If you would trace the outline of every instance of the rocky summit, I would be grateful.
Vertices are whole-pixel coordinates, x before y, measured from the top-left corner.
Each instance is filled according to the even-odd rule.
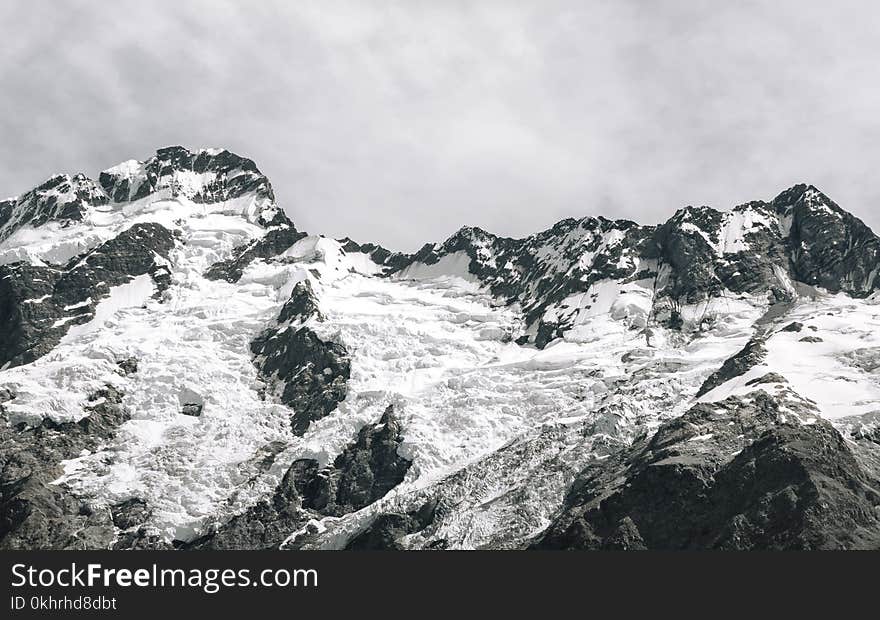
[[[687,206],[658,226],[594,217],[565,220],[523,239],[511,239],[469,226],[410,255],[364,240],[334,239],[296,229],[296,215],[309,205],[282,205],[254,162],[225,150],[168,147],[144,161],[127,161],[90,178],[63,174],[0,204],[0,543],[3,549],[396,549],[879,549],[880,532],[880,238],[813,185],[795,185],[769,201],[756,200],[727,210]]]

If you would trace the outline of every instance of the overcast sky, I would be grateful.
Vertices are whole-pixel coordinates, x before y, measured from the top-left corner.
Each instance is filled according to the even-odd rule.
[[[568,216],[602,215],[656,224],[687,203],[727,208],[752,199],[768,199],[797,182],[810,182],[880,230],[880,6],[874,1],[570,1],[292,2],[288,1],[50,2],[3,0],[0,4],[0,196],[22,193],[56,172],[96,173],[124,159],[145,159],[162,145],[221,146],[253,159],[272,182],[279,202],[301,229],[409,250],[445,237],[466,223],[509,236],[524,236]]]

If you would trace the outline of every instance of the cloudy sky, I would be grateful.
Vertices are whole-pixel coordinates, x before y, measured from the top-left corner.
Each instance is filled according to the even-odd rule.
[[[253,159],[275,186],[276,197],[302,230],[378,242],[407,251],[469,223],[509,236],[523,236],[570,216],[601,215],[657,223],[685,204],[707,204],[721,208],[773,195],[796,182],[810,182],[880,230],[880,36],[880,8],[872,1],[771,0],[760,2],[580,0],[560,1],[251,2],[177,0],[165,2],[44,2],[4,0],[0,4],[0,85],[0,195],[17,195],[57,172],[96,174],[123,159],[145,159],[163,145],[222,146]]]

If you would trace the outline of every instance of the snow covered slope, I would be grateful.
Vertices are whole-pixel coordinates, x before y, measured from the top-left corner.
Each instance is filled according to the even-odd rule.
[[[565,221],[525,239],[506,239],[469,227],[412,255],[300,232],[277,205],[269,183],[252,162],[225,151],[171,147],[144,162],[127,162],[101,173],[98,182],[62,176],[0,206],[1,413],[0,546],[7,548],[683,548],[877,547],[880,543],[880,349],[874,324],[880,321],[880,295],[875,290],[880,243],[870,230],[811,186],[795,186],[770,202],[752,202],[727,212],[688,207],[658,227],[598,218]]]
[[[140,222],[159,222],[168,227],[181,218],[217,215],[232,216],[260,226],[280,225],[286,223],[283,213],[275,204],[271,185],[251,161],[224,150],[204,149],[192,154],[181,147],[167,147],[145,162],[128,161],[100,173],[98,183],[82,175],[56,175],[32,191],[0,203],[0,265],[22,260],[35,265],[49,264],[60,265]]]

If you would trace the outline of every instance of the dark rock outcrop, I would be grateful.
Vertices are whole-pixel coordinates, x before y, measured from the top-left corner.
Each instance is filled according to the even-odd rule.
[[[403,480],[412,462],[397,454],[397,450],[403,439],[401,426],[394,414],[393,407],[389,406],[378,423],[363,426],[355,442],[350,445],[334,460],[333,464],[323,468],[314,459],[301,459],[293,462],[272,495],[198,540],[188,544],[187,548],[204,549],[237,549],[276,548],[311,519],[327,516],[340,516],[360,509],[380,499]]]
[[[129,357],[124,359],[117,362],[117,366],[118,366],[123,375],[129,375],[137,373],[138,367],[138,361],[136,357]]]
[[[270,182],[258,169],[253,161],[225,150],[216,151],[202,150],[193,153],[180,145],[158,149],[155,156],[135,166],[121,166],[102,172],[99,177],[99,182],[104,192],[113,202],[121,203],[139,200],[161,190],[168,190],[173,197],[182,194],[197,203],[212,203],[228,201],[252,194],[256,200],[264,199],[268,204],[274,202],[274,195]],[[270,207],[257,215],[256,223],[265,226],[285,225],[290,223],[279,208]],[[198,184],[182,183],[179,177],[191,174],[200,175],[202,181]]]
[[[258,371],[281,402],[292,409],[291,426],[296,434],[303,435],[312,422],[329,415],[346,396],[351,367],[349,356],[343,344],[324,340],[308,327],[298,325],[310,318],[322,319],[311,285],[306,280],[295,286],[289,299],[282,308],[277,325],[264,330],[251,343],[251,348]]]
[[[744,348],[724,362],[721,368],[708,377],[697,392],[698,398],[733,378],[741,376],[757,365],[763,362],[767,354],[763,340],[756,338],[749,341]]]
[[[203,409],[203,403],[183,403],[181,407],[181,413],[186,416],[197,417],[201,416]]]
[[[363,427],[354,443],[346,448],[334,461],[332,466],[321,470],[305,468],[309,473],[303,496],[303,506],[325,515],[340,516],[367,506],[385,495],[402,481],[412,462],[400,456],[397,451],[403,439],[401,425],[394,414],[393,406],[389,406],[378,423]]]
[[[408,535],[422,531],[433,523],[437,506],[437,500],[424,503],[418,510],[402,513],[380,513],[366,528],[351,539],[346,545],[345,550],[401,550],[405,548],[400,543],[400,539]]]
[[[251,347],[259,373],[271,386],[277,386],[280,401],[292,409],[291,426],[296,434],[303,435],[311,423],[330,414],[345,397],[347,392],[347,382],[350,376],[350,359],[344,346],[338,343],[324,341],[313,331],[307,327],[293,328],[284,327],[265,331],[252,342]]]
[[[848,364],[860,369],[867,373],[874,374],[880,374],[880,347],[867,347],[863,348],[858,348],[841,355],[841,360]]]
[[[74,258],[63,268],[44,267],[21,263],[0,266],[0,364],[18,365],[28,363],[44,355],[54,347],[72,326],[90,321],[99,302],[110,294],[110,288],[129,282],[133,277],[149,274],[160,292],[170,284],[170,271],[157,257],[167,258],[176,241],[169,230],[155,223],[139,223],[83,255]]]
[[[167,191],[172,196],[184,195],[195,203],[216,203],[251,195],[260,205],[257,213],[253,214],[255,223],[268,227],[289,225],[290,222],[281,209],[274,206],[274,193],[268,179],[259,171],[253,161],[225,150],[203,150],[191,152],[180,145],[159,149],[155,156],[143,162],[130,162],[100,173],[98,183],[79,173],[72,177],[65,174],[55,176],[21,196],[0,202],[0,240],[4,240],[24,225],[38,227],[52,221],[65,225],[82,220],[88,210],[111,203],[127,203],[146,198],[159,191]],[[190,178],[196,175],[199,180],[194,184]]]
[[[314,515],[303,509],[301,497],[306,483],[306,477],[303,473],[302,461],[296,461],[287,471],[271,497],[260,501],[245,512],[234,517],[214,531],[181,546],[186,549],[260,549],[277,548],[292,533],[303,526]]]
[[[285,323],[293,321],[301,323],[311,318],[323,321],[324,318],[320,311],[311,283],[307,279],[297,283],[294,287],[289,298],[282,307],[278,317],[278,323]]]
[[[62,475],[61,461],[77,457],[84,450],[94,451],[114,435],[115,429],[130,417],[122,405],[122,394],[110,385],[92,395],[86,407],[87,415],[77,422],[56,423],[47,418],[39,426],[29,427],[22,424],[12,428],[5,419],[0,427],[0,549],[83,549],[106,548],[115,543],[117,535],[114,519],[124,518],[120,511],[115,518],[111,510],[93,508],[87,500],[76,497],[63,487],[51,483]]]
[[[806,336],[799,339],[799,342],[812,343],[819,343],[824,341],[821,337],[815,336]]]
[[[523,308],[527,324],[539,324],[539,347],[556,337],[567,326],[553,323],[540,323],[548,307],[576,293],[585,292],[595,283],[605,279],[627,281],[655,275],[642,273],[638,267],[638,257],[645,252],[654,228],[640,226],[630,221],[588,217],[577,220],[571,219],[562,220],[549,229],[522,239],[500,237],[478,228],[465,227],[441,244],[427,244],[406,260],[399,260],[392,271],[399,272],[414,263],[434,264],[447,255],[463,251],[469,258],[469,272],[475,276],[497,297],[509,303],[520,303]],[[620,242],[608,243],[608,235],[618,235]],[[590,261],[582,260],[589,255]]]
[[[763,384],[781,383],[783,384],[788,382],[781,374],[770,372],[746,382],[745,386],[751,386]]]
[[[110,507],[112,521],[117,528],[125,530],[142,524],[149,518],[151,511],[145,501],[139,498],[131,498]]]
[[[803,405],[793,401],[783,403],[761,391],[746,399],[733,398],[709,405],[698,405],[683,416],[663,424],[652,438],[638,441],[630,449],[587,468],[572,487],[562,512],[534,547],[548,549],[821,549],[880,548],[880,482],[877,471],[867,470],[854,455],[840,434]],[[801,419],[791,413],[798,406],[807,419]]]
[[[767,295],[771,303],[790,302],[796,294],[792,281],[863,297],[880,286],[880,240],[861,221],[844,211],[813,186],[799,185],[783,192],[770,202],[752,201],[725,213],[705,206],[682,208],[661,226],[641,226],[623,220],[612,222],[601,217],[562,221],[547,230],[523,239],[502,238],[477,228],[464,227],[442,244],[428,244],[409,257],[397,257],[389,272],[400,272],[413,263],[434,264],[447,255],[463,251],[469,258],[469,269],[498,299],[522,305],[527,325],[535,327],[531,339],[541,348],[571,327],[567,318],[545,318],[545,311],[571,295],[588,291],[592,285],[604,279],[622,284],[645,279],[653,280],[653,319],[671,329],[684,329],[680,307],[729,294]]]
[[[647,254],[649,258],[655,257],[668,269],[666,281],[659,287],[658,294],[679,304],[694,303],[720,295],[725,291],[756,294],[771,292],[778,301],[789,297],[775,273],[777,269],[786,270],[788,262],[784,238],[777,224],[779,215],[772,205],[758,201],[737,206],[728,214],[706,207],[689,207],[680,210],[656,230],[653,239],[654,252]],[[748,214],[753,221],[751,226],[738,232],[742,235],[741,242],[748,248],[727,247],[723,238],[725,221],[745,218]]]
[[[371,243],[360,244],[347,237],[338,240],[342,246],[343,251],[350,253],[356,252],[368,255],[371,260],[378,265],[385,267],[392,272],[403,268],[412,262],[411,256],[400,252],[393,252],[380,245]]]
[[[686,303],[693,303],[715,295],[724,287],[715,271],[715,251],[709,241],[718,244],[718,233],[723,213],[707,207],[696,208],[689,207],[679,211],[669,220],[657,229],[652,241],[657,249],[657,255],[670,269],[668,281],[663,288],[664,293],[668,296]]]
[[[87,209],[91,206],[99,206],[108,203],[107,197],[96,183],[79,173],[73,177],[66,175],[56,175],[39,186],[19,197],[0,202],[0,240],[5,239],[23,226],[39,227],[51,221],[55,221],[63,224],[82,220]]]
[[[857,296],[865,296],[877,287],[877,270],[880,263],[880,239],[860,220],[844,210],[813,186],[799,185],[784,192],[774,201],[775,205],[791,217],[789,244],[793,279],[811,285],[825,288],[833,292],[844,291]]]
[[[247,266],[257,259],[266,259],[278,256],[293,245],[297,241],[308,235],[306,233],[297,231],[293,224],[288,224],[269,230],[265,235],[254,241],[234,249],[232,257],[212,264],[205,273],[205,277],[212,280],[223,280],[233,283],[238,282]]]

